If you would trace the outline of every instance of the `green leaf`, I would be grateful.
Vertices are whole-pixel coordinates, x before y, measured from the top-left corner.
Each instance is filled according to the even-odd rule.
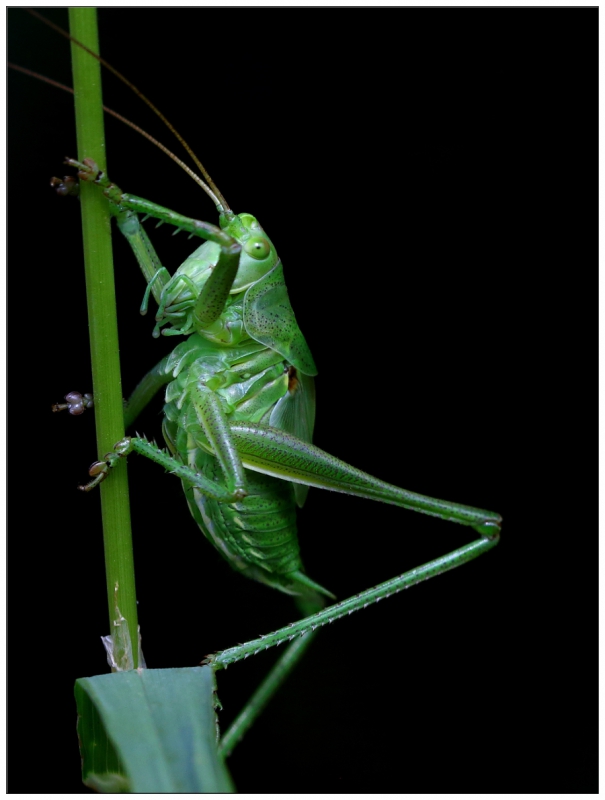
[[[167,792],[212,793],[233,791],[234,787],[222,759],[218,756],[215,683],[212,668],[206,667],[156,670],[138,670],[78,679],[75,685],[83,782],[101,792]]]

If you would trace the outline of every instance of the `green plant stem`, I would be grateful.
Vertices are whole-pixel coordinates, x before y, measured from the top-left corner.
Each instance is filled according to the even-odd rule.
[[[81,180],[80,192],[82,213],[88,312],[98,453],[100,457],[124,436],[124,417],[121,384],[114,281],[108,204],[98,187]],[[126,461],[112,472],[111,479],[101,485],[101,497],[107,586],[111,632],[114,636],[114,656],[119,663],[133,668],[137,666],[138,628]],[[92,157],[102,169],[106,170],[100,64],[76,45],[71,43],[79,161]],[[99,52],[96,10],[87,6],[69,9],[71,35],[95,52]],[[123,655],[115,651],[117,636],[125,617],[132,645],[132,661],[123,661]]]

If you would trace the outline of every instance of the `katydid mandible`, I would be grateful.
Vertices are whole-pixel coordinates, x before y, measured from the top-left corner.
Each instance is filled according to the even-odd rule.
[[[112,213],[133,249],[148,283],[141,310],[146,313],[151,293],[158,303],[154,333],[186,338],[145,377],[126,405],[127,426],[162,387],[166,387],[163,430],[169,453],[140,437],[126,437],[101,461],[92,465],[90,489],[99,483],[119,459],[134,451],[146,456],[180,477],[191,513],[205,535],[232,567],[245,575],[296,597],[305,618],[283,629],[209,657],[217,668],[298,636],[284,657],[290,665],[302,652],[315,628],[429,577],[445,572],[492,548],[497,543],[501,517],[490,512],[418,495],[375,479],[313,446],[315,364],[289,302],[280,260],[258,221],[250,214],[234,214],[214,185],[206,185],[219,213],[218,225],[192,219],[122,191],[89,160],[81,163],[70,159],[81,179],[95,182],[108,199]],[[304,573],[295,528],[295,505],[302,506],[310,485],[360,496],[447,519],[472,527],[480,536],[469,544],[343,602],[324,608],[324,598],[333,596]],[[206,240],[171,277],[161,264],[137,216],[140,212]],[[237,723],[223,739],[223,750],[229,750],[248,723]],[[264,696],[252,700],[252,717],[260,709],[275,685],[269,677]]]

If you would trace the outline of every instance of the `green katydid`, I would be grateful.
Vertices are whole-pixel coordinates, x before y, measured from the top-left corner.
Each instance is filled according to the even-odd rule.
[[[124,236],[134,241],[133,250],[140,261],[152,247],[132,212],[146,214],[207,239],[161,288],[157,288],[165,268],[158,269],[147,287],[156,294],[160,305],[154,335],[168,323],[167,335],[187,335],[187,339],[149,373],[127,403],[126,425],[166,383],[164,432],[169,454],[139,436],[129,437],[116,444],[114,451],[91,467],[92,482],[80,488],[88,492],[107,476],[113,465],[133,451],[154,461],[182,479],[190,511],[206,537],[237,571],[298,598],[306,618],[272,633],[208,657],[208,663],[222,667],[299,636],[307,636],[316,628],[417,583],[470,561],[493,547],[498,541],[501,518],[495,513],[416,494],[385,483],[337,459],[311,444],[315,412],[314,377],[317,370],[288,300],[281,262],[258,221],[249,214],[234,215],[221,197],[217,204],[221,228],[189,218],[143,199],[123,193],[90,159],[82,163],[70,159],[67,163],[77,168],[80,179],[96,182],[104,190]],[[295,505],[303,506],[310,485],[377,500],[470,526],[480,536],[469,544],[360,594],[324,609],[321,596],[334,597],[305,574],[300,560],[294,515]],[[280,680],[281,664],[262,692],[242,714],[224,738],[227,752]],[[158,261],[150,261],[141,266],[147,275]],[[141,306],[147,311],[148,290]]]
[[[135,450],[181,478],[192,515],[207,538],[235,570],[298,598],[304,620],[207,658],[218,668],[299,636],[308,636],[318,627],[427,578],[444,573],[491,549],[497,543],[501,518],[494,513],[409,492],[379,480],[344,463],[311,444],[315,415],[315,364],[288,299],[282,264],[269,238],[253,215],[234,213],[205,171],[200,183],[215,203],[220,226],[187,217],[157,204],[123,192],[89,159],[82,163],[69,159],[81,179],[99,184],[149,283],[140,310],[146,314],[151,292],[159,304],[154,333],[188,337],[146,376],[127,404],[126,426],[166,383],[164,433],[168,454],[140,436],[126,437],[104,460],[93,465],[87,491],[97,485],[120,458]],[[303,506],[310,485],[385,502],[470,526],[480,538],[439,558],[344,601],[323,608],[323,598],[334,596],[305,574],[300,557],[295,524],[295,506]],[[171,277],[161,264],[136,215],[142,213],[206,240]],[[280,680],[281,664],[225,737],[224,748],[228,752]],[[304,648],[297,642],[295,652],[300,655]]]
[[[201,401],[200,408],[205,407],[207,401],[210,407],[206,415],[191,401],[190,389],[182,401],[180,408],[175,407],[181,399],[181,395],[170,401],[173,407],[169,414],[178,412],[175,419],[168,419],[166,430],[169,443],[179,452],[178,436],[197,435],[196,445],[195,466],[212,473],[213,480],[222,487],[225,476],[232,480],[234,485],[241,483],[234,489],[230,486],[226,488],[227,493],[245,490],[251,481],[265,481],[256,477],[257,473],[241,473],[237,457],[243,458],[243,467],[250,469],[262,469],[274,476],[279,475],[278,484],[267,484],[276,487],[275,492],[301,492],[296,486],[309,485],[318,485],[373,497],[401,505],[412,505],[419,500],[393,487],[374,481],[331,460],[305,442],[305,436],[292,438],[286,434],[292,433],[286,429],[286,433],[272,430],[276,426],[263,424],[264,417],[271,414],[279,400],[275,401],[272,406],[265,408],[259,419],[243,420],[240,425],[222,426],[223,432],[216,443],[217,453],[222,445],[225,452],[225,469],[217,472],[215,462],[203,455],[203,446],[209,446],[198,429],[204,427],[204,422],[208,423],[208,418],[222,420],[221,408],[222,400],[217,408],[212,408],[212,403],[220,389],[210,388],[216,386],[216,372],[205,379],[212,394]],[[405,587],[406,582],[416,582],[424,574],[425,577],[444,571],[470,558],[495,544],[495,533],[499,520],[497,516],[453,504],[444,504],[422,499],[420,503],[426,503],[424,510],[437,515],[450,516],[458,521],[479,529],[480,537],[471,546],[457,550],[454,554],[429,565],[424,573],[416,571],[400,582],[390,582],[382,591],[384,595]],[[204,302],[198,305],[198,297],[206,276],[204,274],[198,282],[197,276],[190,280],[164,287],[164,296],[160,296],[160,300],[167,309],[163,322],[168,318],[177,329],[183,330],[183,324],[193,326],[185,329],[191,340],[195,337],[198,354],[211,351],[210,358],[216,358],[218,352],[222,355],[228,352],[227,363],[223,371],[230,373],[229,380],[233,378],[234,369],[242,356],[241,352],[234,354],[228,349],[232,346],[213,346],[208,349],[204,339],[194,332],[195,317],[206,314],[208,304]],[[303,385],[304,415],[308,417],[310,413],[311,382],[313,367],[304,359],[297,359],[285,348],[279,330],[270,332],[267,343],[252,335],[251,340],[262,347],[256,348],[254,355],[260,360],[279,356],[276,363],[264,367],[260,377],[264,379],[270,370],[281,364],[282,372],[281,377],[274,373],[274,381],[282,381],[282,387],[287,391],[278,399],[283,400],[293,397],[296,405],[301,389],[291,390],[291,386]],[[246,333],[250,333],[249,326],[259,336],[258,329],[266,326],[266,314],[263,318],[263,309],[258,313],[256,309],[260,302],[253,303],[253,314],[256,318],[256,327],[246,325],[245,313],[237,309],[237,302],[243,300],[250,287],[235,285],[236,294],[232,294],[233,284],[229,291],[229,301],[225,301],[234,317],[234,325],[242,323]],[[269,643],[274,643],[309,629],[316,624],[321,624],[337,612],[325,612],[327,616],[320,616],[300,627],[289,628],[275,638],[252,643],[248,649],[229,654],[223,658],[242,657],[252,650],[257,650]],[[284,573],[278,573],[278,579],[253,559],[250,564],[245,562],[245,557],[240,554],[245,563],[244,570],[255,573],[255,577],[264,577],[266,582],[280,582],[291,579],[299,570],[290,570]],[[188,475],[182,470],[182,478],[196,488],[187,490],[194,495],[193,510],[197,508],[200,516],[199,504],[206,503],[204,491],[212,493],[213,489],[207,485],[195,485],[199,479]],[[135,210],[142,210],[160,218],[167,213],[162,208],[151,204],[139,204],[138,200],[126,201],[121,193],[113,197],[125,209],[131,201]],[[137,439],[132,439],[120,446],[119,451],[125,451],[132,447],[157,460],[165,457],[160,455],[151,446]],[[370,592],[366,597],[355,599],[350,606],[341,607],[340,611],[345,614],[354,607],[363,605],[380,596],[380,592],[376,593]],[[94,167],[90,165],[79,165],[85,179],[94,177]],[[285,469],[281,461],[296,459],[296,475]],[[168,378],[175,378],[174,367],[169,377],[166,372],[167,363],[163,366],[164,374],[158,376],[158,385]],[[222,309],[218,318],[209,323],[206,320],[204,331],[214,325],[219,325],[224,318]],[[279,449],[280,453],[271,457],[263,443],[267,437],[271,439],[271,447],[276,454]],[[203,231],[220,239],[221,230],[207,226]],[[230,236],[229,224],[235,226],[234,217],[226,220],[225,229]],[[226,390],[242,385],[235,380],[226,386]],[[151,291],[161,288],[160,277],[151,287]],[[276,283],[270,291],[282,292],[281,283]],[[304,426],[307,431],[306,439],[311,438],[309,429],[313,426],[307,422]],[[319,480],[317,476],[318,471],[331,473]],[[193,376],[189,366],[181,368],[180,377],[183,370],[187,369],[187,376]],[[303,335],[295,327],[295,342]],[[276,270],[276,264],[274,260],[268,270]],[[255,285],[264,279],[268,272],[255,281]],[[208,366],[204,356],[200,355],[204,366]],[[240,502],[246,507],[247,500],[240,498]],[[228,554],[232,561],[236,560],[233,553]],[[192,222],[179,218],[186,225]],[[279,588],[292,589],[291,585],[283,586]],[[231,507],[231,503],[222,503],[227,508]],[[198,458],[202,460],[202,466],[196,462]],[[243,234],[236,233],[236,237],[242,238]],[[269,249],[274,257],[273,248],[269,245]],[[252,225],[250,218],[243,218]],[[296,431],[297,418],[293,422]],[[109,463],[119,455],[108,459]],[[184,415],[180,423],[179,414]],[[245,402],[252,401],[252,395]],[[174,463],[167,465],[174,469]],[[230,414],[238,413],[230,409]],[[220,274],[217,268],[213,273]],[[105,185],[106,191],[112,191]],[[171,390],[176,393],[176,386]],[[285,580],[284,575],[291,576]],[[182,347],[178,355],[182,355]],[[353,487],[357,482],[357,490]],[[211,248],[206,248],[206,254]],[[248,343],[243,346],[253,346]],[[297,580],[302,580],[298,574]],[[262,413],[257,409],[256,414]],[[291,510],[294,505],[290,502]],[[174,308],[177,303],[180,307]],[[190,264],[188,270],[194,265]]]

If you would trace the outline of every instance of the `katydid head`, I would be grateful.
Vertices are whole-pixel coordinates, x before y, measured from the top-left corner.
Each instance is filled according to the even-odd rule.
[[[297,324],[287,293],[281,262],[273,245],[254,216],[247,214],[221,214],[220,229],[193,220],[190,229],[209,239],[184,262],[162,291],[155,330],[159,336],[159,328],[169,322],[173,326],[163,332],[168,335],[197,333],[215,343],[229,346],[236,345],[248,337],[280,353],[288,363],[309,377],[318,373],[307,344]]]
[[[238,269],[230,293],[235,294],[244,290],[268,273],[278,263],[278,258],[275,248],[256,218],[247,212],[229,217],[221,215],[220,223],[222,229],[242,246]]]
[[[159,328],[171,324],[162,331],[164,335],[185,335],[196,332],[214,341],[229,344],[237,342],[245,332],[243,324],[241,307],[243,294],[271,272],[279,262],[276,250],[253,215],[228,212],[220,215],[220,228],[203,224],[213,239],[204,243],[186,259],[163,289],[156,318],[155,336],[159,335]]]

